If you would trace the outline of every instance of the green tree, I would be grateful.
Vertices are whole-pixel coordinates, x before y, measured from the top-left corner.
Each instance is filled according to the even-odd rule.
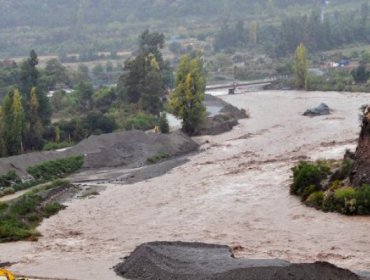
[[[6,156],[7,154],[5,143],[4,134],[4,115],[2,106],[0,106],[0,157]]]
[[[164,35],[156,32],[152,33],[146,31],[141,35],[138,55],[133,59],[125,61],[124,74],[120,76],[117,87],[117,91],[123,103],[134,104],[137,109],[153,114],[158,114],[162,107],[162,100],[166,92],[165,88],[171,86],[172,82],[172,75],[169,64],[163,61],[162,55],[159,49],[163,48],[164,40]]]
[[[307,55],[307,51],[302,42],[297,48],[295,52],[295,63],[294,68],[295,80],[295,84],[298,89],[306,89],[307,87],[308,68]]]
[[[4,137],[7,155],[15,155],[20,154],[23,150],[23,140],[22,136],[24,129],[24,112],[22,104],[22,97],[17,89],[13,89],[7,96],[5,100],[4,117]]]
[[[29,149],[34,150],[38,150],[42,148],[43,144],[43,137],[42,139],[43,132],[43,128],[42,123],[39,116],[39,103],[37,97],[36,89],[37,88],[33,87],[30,93],[29,102],[30,113],[29,116],[29,122],[28,127],[26,131],[26,148]]]
[[[61,133],[60,128],[57,124],[54,129],[54,133],[55,135],[54,139],[55,143],[59,143],[61,139]]]
[[[160,114],[159,125],[159,129],[161,133],[163,133],[168,134],[170,131],[169,122],[168,124],[167,116],[165,112],[163,112]]]
[[[139,53],[145,56],[147,56],[150,54],[154,55],[156,60],[158,63],[161,69],[162,69],[164,65],[164,61],[162,56],[161,49],[163,49],[165,41],[165,38],[163,34],[156,32],[149,32],[149,30],[145,30],[140,36],[139,41]]]
[[[38,112],[44,126],[50,123],[51,114],[52,114],[50,102],[45,92],[45,88],[42,88],[39,84],[39,72],[36,66],[38,65],[38,58],[36,52],[32,50],[28,59],[23,62],[21,66],[20,81],[20,89],[23,96],[23,105],[25,112],[26,118],[29,118],[30,110],[29,105],[27,102],[29,93],[30,93],[33,87],[37,87],[37,97],[39,104]]]
[[[183,56],[180,61],[176,75],[176,88],[170,96],[169,103],[171,109],[176,116],[182,119],[182,130],[191,135],[196,133],[203,121],[205,116],[205,108],[203,104],[205,89],[205,84],[206,84],[202,61],[197,57],[192,59],[188,56]]]
[[[94,91],[92,85],[89,83],[83,82],[79,84],[77,88],[77,95],[79,103],[79,104],[82,110],[91,110],[93,106],[93,97]]]
[[[21,65],[20,82],[20,89],[22,93],[22,94],[26,95],[31,91],[32,87],[36,87],[38,84],[39,73],[36,67],[38,64],[38,58],[36,53],[33,49],[32,51],[31,49],[30,56],[27,60],[23,61]]]
[[[365,83],[368,81],[370,74],[367,70],[365,64],[360,64],[359,66],[351,71],[351,74],[356,83]]]
[[[253,44],[257,44],[258,40],[258,23],[255,21],[254,21],[250,23],[249,28],[249,38],[251,43]]]
[[[142,91],[141,98],[141,106],[143,110],[152,114],[158,114],[162,108],[162,103],[161,98],[165,93],[163,81],[161,74],[160,69],[155,57],[153,55],[149,55],[146,59],[146,67],[145,71],[146,73],[144,78]]]

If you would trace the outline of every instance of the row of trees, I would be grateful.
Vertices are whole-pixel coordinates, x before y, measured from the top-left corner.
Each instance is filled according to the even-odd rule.
[[[42,119],[39,114],[40,105],[39,104],[35,87],[33,87],[26,102],[23,102],[22,97],[18,89],[14,89],[6,96],[4,104],[4,108],[0,107],[0,156],[7,156],[20,154],[26,150],[38,150],[42,148],[43,144],[43,133],[44,127],[42,121]],[[27,104],[27,109],[25,109],[23,104]]]
[[[274,49],[275,55],[285,55],[293,52],[297,45],[302,41],[310,51],[318,51],[331,49],[346,44],[357,42],[364,42],[366,43],[370,41],[370,34],[369,7],[368,3],[364,3],[360,10],[343,12],[337,12],[323,16],[320,9],[313,10],[309,16],[296,16],[283,19],[281,26],[278,30]]]
[[[62,91],[55,92],[51,99],[55,112],[62,112],[67,104],[66,102],[71,102],[71,112],[75,116],[70,120],[52,124],[50,120],[52,112],[49,99],[46,95],[44,86],[45,82],[55,84],[60,77],[67,80],[68,76],[64,67],[54,60],[48,63],[45,69],[38,70],[38,59],[36,54],[33,50],[29,58],[20,65],[19,77],[4,99],[3,106],[0,106],[0,156],[10,156],[33,150],[41,150],[47,141],[51,141],[50,147],[76,142],[92,134],[108,133],[118,128],[132,129],[137,127],[150,128],[159,119],[162,123],[164,118],[160,113],[167,103],[167,97],[173,83],[172,70],[164,60],[161,53],[164,43],[164,37],[161,33],[145,31],[140,38],[139,48],[134,58],[126,61],[123,73],[120,78],[117,88],[102,88],[95,90],[86,76],[73,92],[68,95]],[[205,115],[205,109],[203,103],[205,88],[205,74],[202,61],[195,53],[193,57],[185,56],[181,58],[176,77],[176,86],[171,95],[168,104],[173,113],[183,120],[183,130],[190,134],[196,133]],[[150,125],[142,124],[143,121],[152,123]]]
[[[136,57],[125,62],[124,73],[120,78],[117,87],[118,94],[124,104],[129,104],[137,110],[141,110],[149,114],[158,115],[163,108],[166,101],[166,94],[171,90],[173,77],[172,76],[172,70],[168,62],[164,62],[161,51],[164,45],[164,35],[156,32],[152,33],[145,31],[140,37],[140,42]],[[198,56],[192,57],[186,55],[181,58],[176,75],[176,85],[175,89],[171,95],[168,103],[170,108],[174,114],[183,120],[183,129],[186,133],[195,134],[205,115],[205,111],[203,103],[205,88],[205,73],[203,67],[203,63]]]
[[[20,77],[17,84],[10,90],[5,99],[3,107],[0,111],[0,156],[15,155],[30,150],[37,150],[42,148],[43,144],[43,134],[46,126],[50,125],[51,111],[49,100],[42,88],[39,85],[39,72],[37,68],[38,60],[36,53],[31,50],[30,58],[26,60],[21,64],[20,71]]]
[[[234,26],[230,27],[228,22],[224,22],[224,23],[219,32],[216,34],[213,47],[214,46],[215,51],[218,51],[230,48],[244,47],[248,45],[257,43],[257,39],[258,25],[256,21],[249,22],[248,28],[245,28],[243,21],[238,21]]]
[[[271,55],[280,57],[291,54],[300,43],[304,43],[307,48],[313,52],[332,49],[347,44],[359,42],[366,43],[370,42],[370,11],[369,4],[364,2],[359,10],[337,12],[324,14],[320,5],[309,14],[291,16],[283,18],[280,25],[272,24],[263,24],[259,25],[256,21],[249,22],[246,26],[242,21],[238,21],[232,28],[226,21],[215,36],[214,49],[217,51],[235,48],[243,48],[257,44],[264,47],[267,52]]]

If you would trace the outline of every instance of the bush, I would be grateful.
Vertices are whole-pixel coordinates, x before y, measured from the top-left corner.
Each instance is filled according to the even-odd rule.
[[[167,159],[171,157],[169,154],[164,153],[160,153],[156,155],[147,159],[147,163],[150,164],[154,164],[165,159]]]
[[[322,208],[323,201],[324,197],[324,192],[322,191],[317,191],[319,192],[315,192],[310,195],[305,202],[306,204],[307,205],[315,208],[318,209]]]
[[[328,166],[326,162],[319,161],[315,163],[301,162],[297,166],[292,169],[293,173],[293,183],[290,188],[290,193],[301,196],[305,193],[307,197],[310,193],[310,192],[305,192],[305,188],[310,187],[312,193],[314,191],[321,187],[320,186],[321,181],[327,177],[330,171],[330,167]],[[315,189],[311,186],[316,186],[317,188]]]
[[[168,134],[170,131],[169,123],[168,122],[166,113],[162,112],[164,113],[161,113],[159,121],[159,129],[161,133],[163,133]]]
[[[44,217],[48,218],[56,214],[61,210],[65,208],[66,207],[57,203],[51,203],[53,204],[48,204],[44,207],[43,211],[44,213]]]
[[[344,204],[344,201],[347,199],[352,199],[356,197],[356,191],[354,188],[350,187],[342,187],[344,188],[340,188],[335,191],[335,197],[336,201],[340,202]]]
[[[301,196],[301,200],[304,201],[313,193],[314,193],[320,190],[318,186],[316,185],[311,185],[309,186],[304,188],[303,191],[302,195]]]
[[[336,190],[334,195],[336,202],[336,211],[337,211],[344,214],[354,214],[356,211],[356,190],[351,187],[345,187]]]
[[[65,142],[57,143],[53,142],[49,142],[44,145],[43,150],[46,151],[56,150],[66,148],[73,146],[76,143],[70,142]]]
[[[71,157],[57,160],[53,161],[49,161],[39,165],[30,167],[27,170],[28,173],[33,176],[36,180],[47,181],[56,179],[64,177],[69,175],[73,173],[82,168],[84,160],[84,156],[77,156],[75,157]]]
[[[1,193],[3,196],[13,194],[15,193],[15,191],[12,187],[8,187],[4,189],[3,189]]]
[[[54,191],[52,190],[70,182],[62,180],[58,180],[45,185],[44,185],[21,197],[6,203],[0,203],[0,242],[5,242],[23,240],[23,239],[36,240],[39,235],[34,229],[41,223],[42,219],[52,216],[65,207],[57,203],[45,204],[43,197],[45,190]]]
[[[3,188],[9,187],[15,183],[17,183],[21,182],[21,180],[19,176],[13,171],[10,171],[4,175],[0,176],[0,189]]]
[[[124,129],[127,130],[135,130],[133,129],[142,130],[146,130],[153,129],[155,126],[156,121],[154,117],[150,115],[143,113],[139,113],[137,114],[132,116],[127,119],[124,124]]]
[[[358,214],[363,215],[369,215],[370,213],[370,185],[365,185],[358,189],[356,193],[357,209]]]
[[[322,210],[326,212],[332,212],[336,211],[336,202],[334,194],[334,192],[330,191],[328,191],[324,193],[323,201],[322,206]]]

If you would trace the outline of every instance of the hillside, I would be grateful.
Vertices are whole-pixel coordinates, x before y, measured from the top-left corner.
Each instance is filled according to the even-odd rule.
[[[146,28],[154,28],[169,35],[192,37],[198,34],[211,35],[222,25],[223,19],[231,21],[261,19],[278,20],[287,14],[305,13],[313,7],[321,2],[316,0],[265,0],[261,1],[245,0],[188,0],[140,0],[136,1],[126,0],[103,0],[58,1],[36,0],[32,1],[22,0],[18,1],[6,0],[0,0],[0,57],[23,56],[27,54],[31,48],[35,48],[40,54],[57,54],[86,51],[116,51],[132,47],[136,41],[137,35]],[[347,3],[342,0],[330,1],[331,8]],[[351,7],[358,7],[362,0],[351,1]],[[195,35],[191,30],[197,29]]]

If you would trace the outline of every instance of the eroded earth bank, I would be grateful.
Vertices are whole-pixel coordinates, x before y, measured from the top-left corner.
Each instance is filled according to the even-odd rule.
[[[295,197],[289,195],[290,169],[299,159],[342,158],[345,148],[355,149],[359,130],[359,107],[370,102],[370,95],[362,93],[304,92],[265,91],[222,97],[225,101],[250,112],[252,118],[240,120],[240,124],[231,131],[217,136],[203,136],[195,139],[202,145],[200,153],[189,155],[189,161],[161,176],[134,184],[106,184],[107,188],[99,195],[92,198],[71,201],[67,209],[43,222],[39,230],[43,235],[37,243],[21,242],[0,245],[0,259],[17,263],[11,268],[17,273],[54,278],[71,279],[120,279],[111,268],[142,243],[153,241],[194,241],[230,245],[238,249],[235,253],[237,257],[256,258],[277,258],[295,262],[327,261],[345,268],[370,271],[369,241],[370,217],[349,217],[331,213],[324,213],[305,206]],[[301,115],[308,108],[314,107],[322,102],[326,103],[333,111],[331,115],[311,118]]]

